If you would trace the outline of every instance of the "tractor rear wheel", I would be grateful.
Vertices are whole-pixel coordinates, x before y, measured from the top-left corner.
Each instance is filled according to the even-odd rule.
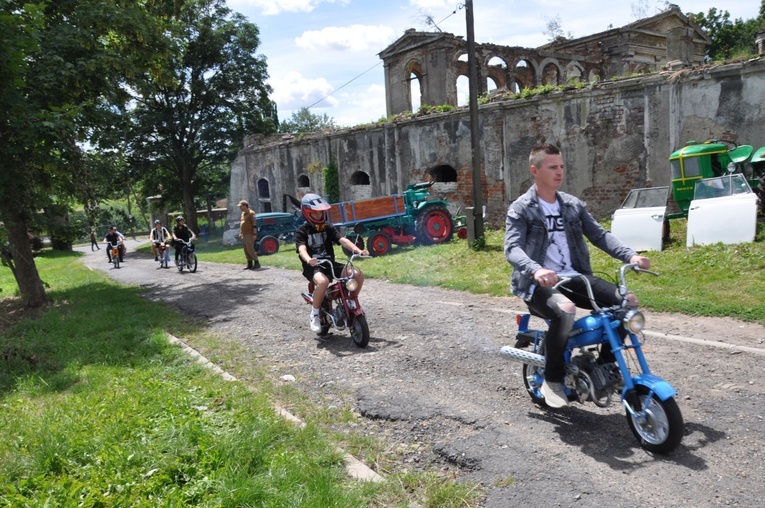
[[[447,241],[451,239],[453,234],[453,223],[451,215],[445,207],[441,206],[430,206],[422,211],[415,223],[416,237],[419,242],[423,244],[439,244]]]

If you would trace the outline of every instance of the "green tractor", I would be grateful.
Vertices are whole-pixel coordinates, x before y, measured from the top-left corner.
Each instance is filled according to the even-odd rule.
[[[353,230],[355,234],[350,233],[346,235],[362,249],[366,240],[367,248],[373,256],[382,256],[389,252],[393,244],[400,245],[422,244],[427,245],[442,243],[451,240],[454,230],[454,222],[445,200],[432,197],[427,189],[435,183],[431,181],[407,185],[407,189],[401,194],[361,200],[336,203],[331,205],[330,218],[333,225],[340,227],[345,231]]]
[[[761,205],[765,207],[765,147],[760,148],[754,154],[752,145],[738,145],[735,141],[711,139],[702,143],[692,141],[670,155],[672,197],[680,209],[679,213],[667,215],[667,219],[687,217],[690,204],[694,198],[697,182],[704,179],[720,177],[733,174],[743,174],[751,188],[760,197]]]

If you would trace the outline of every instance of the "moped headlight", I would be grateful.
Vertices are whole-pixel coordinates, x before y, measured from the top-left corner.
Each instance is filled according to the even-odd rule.
[[[346,288],[351,292],[355,292],[358,288],[358,281],[354,279],[350,279],[346,284]]]
[[[626,328],[633,333],[638,334],[644,329],[645,325],[645,319],[644,315],[640,312],[636,310],[631,310],[624,316],[623,323]]]

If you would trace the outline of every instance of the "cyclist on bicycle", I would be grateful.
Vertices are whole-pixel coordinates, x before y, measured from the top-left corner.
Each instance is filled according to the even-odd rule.
[[[150,233],[151,249],[155,257],[155,261],[159,261],[159,252],[160,246],[167,250],[167,243],[171,236],[167,229],[161,225],[161,220],[155,220],[153,228]]]
[[[329,204],[317,194],[308,193],[302,198],[301,205],[302,212],[307,221],[295,231],[296,249],[302,263],[304,277],[315,284],[313,295],[313,302],[310,319],[310,329],[318,334],[321,330],[320,317],[320,307],[327,289],[333,278],[348,275],[349,267],[335,262],[333,244],[341,245],[354,254],[369,255],[368,251],[360,249],[349,239],[341,235],[335,227],[328,223],[328,216],[327,212],[330,208]],[[363,272],[355,268],[355,279],[359,282],[357,292],[361,292],[364,280]],[[327,259],[332,262],[333,270],[325,265],[319,265],[319,259]]]
[[[175,263],[178,264],[184,244],[178,240],[183,240],[187,242],[196,239],[196,236],[184,222],[184,218],[180,216],[175,219],[176,225],[173,229],[173,238],[175,241],[174,245],[175,249]]]

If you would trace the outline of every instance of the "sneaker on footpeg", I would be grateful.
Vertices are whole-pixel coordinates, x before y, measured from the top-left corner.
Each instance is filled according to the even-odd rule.
[[[316,333],[320,333],[321,329],[321,324],[319,315],[317,314],[318,315],[313,315],[311,316],[310,325],[311,330]]]
[[[557,408],[566,407],[568,404],[568,398],[564,391],[562,383],[549,382],[545,379],[540,390],[544,398],[546,404],[552,408]]]

